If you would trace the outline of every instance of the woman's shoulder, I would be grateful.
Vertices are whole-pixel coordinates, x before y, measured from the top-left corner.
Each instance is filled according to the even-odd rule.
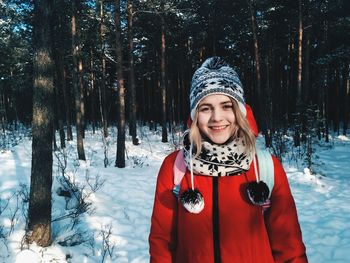
[[[173,176],[173,172],[175,160],[179,150],[177,150],[167,155],[164,159],[159,171],[158,176],[158,181],[165,187],[170,189],[173,185],[174,178]]]
[[[275,156],[272,156],[274,167],[274,195],[277,196],[287,195],[289,196],[291,194],[289,184],[287,175],[280,160]]]
[[[175,150],[177,151],[174,151],[167,155],[164,159],[163,163],[166,163],[164,162],[168,163],[171,162],[169,163],[173,162],[172,163],[174,162],[176,157],[180,150]]]
[[[172,152],[165,157],[161,166],[160,170],[165,170],[172,169],[170,170],[174,169],[172,168],[174,164],[176,157],[180,150],[175,150],[177,151]]]
[[[273,163],[275,172],[279,173],[282,172],[284,173],[284,169],[282,164],[281,162],[276,156],[272,155],[271,156]]]

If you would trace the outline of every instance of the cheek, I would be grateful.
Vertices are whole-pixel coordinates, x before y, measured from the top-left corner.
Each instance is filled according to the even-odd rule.
[[[230,122],[234,124],[236,124],[236,119],[234,114],[233,114],[230,119]]]
[[[232,112],[227,112],[226,116],[225,116],[228,121],[233,124],[236,124],[236,118],[234,113]]]
[[[209,119],[210,118],[206,115],[201,113],[198,114],[197,124],[198,128],[202,131],[204,130],[208,123]]]

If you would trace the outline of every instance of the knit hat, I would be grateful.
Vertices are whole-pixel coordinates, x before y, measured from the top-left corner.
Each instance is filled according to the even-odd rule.
[[[232,98],[237,102],[240,109],[243,115],[246,116],[246,112],[244,94],[243,88],[240,80],[237,73],[230,67],[226,61],[219,57],[211,57],[204,61],[200,68],[196,70],[192,78],[191,86],[190,91],[190,103],[191,119],[193,120],[195,116],[196,109],[200,101],[205,97],[209,95],[216,94],[221,94],[226,95]]]

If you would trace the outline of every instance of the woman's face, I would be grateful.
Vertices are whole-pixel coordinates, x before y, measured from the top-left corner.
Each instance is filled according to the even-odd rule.
[[[216,144],[223,144],[229,140],[232,136],[236,128],[236,120],[233,108],[234,107],[233,103],[229,97],[225,95],[218,94],[214,94],[206,97],[199,103],[198,110],[198,121],[197,125],[202,134]]]

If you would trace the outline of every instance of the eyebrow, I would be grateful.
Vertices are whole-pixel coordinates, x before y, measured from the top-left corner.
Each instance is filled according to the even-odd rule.
[[[220,105],[223,105],[231,103],[232,105],[232,101],[230,100],[226,100],[228,101],[221,102]],[[208,103],[204,103],[202,104],[201,104],[197,107],[208,106],[212,106],[212,104]]]

